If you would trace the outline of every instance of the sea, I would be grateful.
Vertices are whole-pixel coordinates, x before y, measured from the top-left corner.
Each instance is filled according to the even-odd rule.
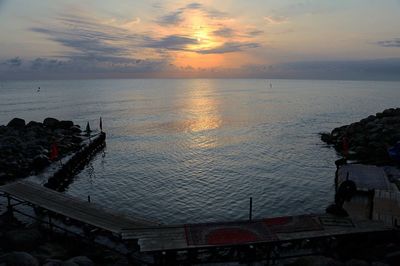
[[[319,133],[329,131],[336,127],[354,122],[388,108],[399,107],[400,91],[400,82],[240,79],[99,79],[95,80],[68,80],[0,81],[0,125],[7,124],[14,116],[30,121],[42,121],[47,117],[73,121],[83,127],[89,122],[92,129],[98,129],[100,116],[107,136],[106,146],[74,179],[64,193],[86,200],[90,196],[92,202],[133,217],[140,217],[168,224],[237,220],[248,219],[250,198],[252,198],[252,214],[254,219],[267,217],[324,212],[325,208],[333,202],[334,190],[335,160],[340,158],[334,149],[321,142]]]

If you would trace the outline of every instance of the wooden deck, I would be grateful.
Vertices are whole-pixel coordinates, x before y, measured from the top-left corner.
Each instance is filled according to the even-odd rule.
[[[380,167],[372,165],[351,164],[341,166],[338,170],[338,185],[346,180],[348,175],[348,179],[355,182],[358,191],[366,191],[376,189],[387,191],[393,191],[398,189],[394,185],[390,183],[386,174],[383,167]]]
[[[18,182],[0,186],[0,192],[24,202],[27,202],[36,206],[87,224],[95,226],[95,227],[119,234],[123,228],[135,228],[142,227],[155,226],[158,224],[142,219],[132,219],[123,215],[101,207],[96,204],[80,200],[73,197],[44,187],[31,182]]]
[[[354,181],[357,188],[357,193],[351,199],[351,200],[344,203],[343,207],[349,214],[353,218],[359,218],[370,219],[381,221],[386,225],[399,227],[400,223],[400,192],[396,184],[400,179],[400,171],[397,167],[389,166],[384,166],[380,167],[372,165],[352,164],[344,165],[339,168],[337,174],[339,184],[347,179]],[[370,194],[366,194],[367,190]]]
[[[277,243],[317,238],[388,231],[392,230],[392,226],[385,226],[381,221],[359,220],[348,218],[340,218],[326,214],[316,215],[305,215],[271,218],[249,221],[238,221],[222,223],[191,224],[171,226],[164,226],[141,219],[133,219],[115,212],[103,208],[93,203],[86,202],[56,191],[28,182],[17,182],[0,187],[0,192],[22,203],[28,203],[98,228],[118,234],[122,240],[137,240],[141,252],[156,252],[172,250],[184,250],[223,247],[230,247],[254,244],[273,245]]]
[[[392,230],[392,227],[386,226],[381,222],[368,220],[356,220],[348,218],[339,218],[325,213],[320,215],[314,215],[313,219],[317,220],[321,225],[321,229],[314,230],[287,232],[282,231],[278,232],[274,235],[274,239],[263,241],[240,243],[228,243],[221,245],[189,245],[184,226],[177,226],[153,228],[122,230],[122,239],[138,239],[138,243],[140,247],[140,252],[151,252],[173,250],[182,250],[204,248],[212,248],[218,246],[233,246],[255,244],[272,244],[280,242],[287,242],[299,240],[318,238],[357,234],[364,234],[378,232],[386,232]],[[214,225],[211,222],[210,226]]]

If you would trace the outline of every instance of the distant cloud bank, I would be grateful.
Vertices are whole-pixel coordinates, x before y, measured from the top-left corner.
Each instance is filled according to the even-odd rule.
[[[146,78],[185,77],[208,78],[262,78],[301,79],[325,79],[348,80],[387,80],[400,81],[400,58],[350,61],[327,61],[299,62],[271,65],[245,65],[239,68],[225,68],[205,69],[188,67],[180,68],[173,65],[164,60],[119,59],[113,57],[100,60],[83,57],[76,57],[63,60],[44,58],[37,58],[33,60],[24,60],[17,57],[0,62],[0,79],[64,79],[87,78]]]
[[[400,47],[400,38],[394,38],[396,39],[388,40],[379,41],[376,43],[380,46],[385,47]]]

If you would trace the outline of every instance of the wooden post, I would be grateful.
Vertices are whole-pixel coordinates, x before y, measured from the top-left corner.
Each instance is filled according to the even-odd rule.
[[[48,212],[48,216],[49,226],[51,233],[53,231],[53,227],[52,223],[51,214],[52,213]]]
[[[91,198],[89,194],[88,196],[88,202],[90,203],[91,202]]]
[[[13,212],[13,209],[11,203],[11,198],[9,194],[7,194],[7,202],[8,206],[7,204],[7,209],[10,215],[12,216]]]
[[[250,197],[249,212],[249,221],[253,220],[252,219],[252,197]]]

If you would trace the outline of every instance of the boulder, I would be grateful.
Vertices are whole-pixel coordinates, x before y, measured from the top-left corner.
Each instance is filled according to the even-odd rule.
[[[24,252],[12,252],[4,255],[0,260],[0,262],[5,262],[7,266],[39,266],[39,263],[37,259],[28,253]]]
[[[74,126],[73,122],[71,121],[65,120],[63,120],[59,122],[58,127],[64,129],[69,129]]]
[[[64,263],[60,260],[49,259],[47,260],[41,265],[46,266],[60,266]]]
[[[396,110],[393,108],[389,108],[391,109],[387,109],[382,112],[383,116],[389,117],[392,116],[396,116]]]
[[[78,257],[74,257],[66,261],[67,263],[70,262],[71,262],[77,265],[82,266],[92,266],[94,265],[93,261],[88,258],[89,257],[83,256],[76,256]]]
[[[49,158],[45,155],[44,154],[40,154],[40,155],[35,156],[32,163],[32,167],[35,168],[33,169],[39,171],[43,169],[50,164]]]
[[[62,262],[60,266],[79,266],[79,265],[73,262],[69,261],[64,261],[66,262]]]
[[[70,130],[74,133],[81,133],[82,131],[78,125],[75,125],[71,127]]]
[[[47,261],[53,259],[66,259],[68,256],[68,251],[62,246],[56,243],[45,243],[37,248],[32,254],[41,261]]]
[[[372,261],[371,266],[388,266],[390,265],[382,262],[380,262],[376,261],[378,262],[373,262]]]
[[[324,142],[328,144],[333,144],[334,142],[334,141],[330,133],[320,133],[321,139]]]
[[[394,265],[398,265],[400,262],[400,251],[393,251],[395,252],[391,252],[385,255],[385,259],[389,264]]]
[[[7,125],[7,127],[10,127],[16,129],[21,129],[25,127],[25,120],[20,118],[13,118]]]
[[[49,118],[44,119],[43,124],[46,127],[53,128],[57,128],[59,124],[59,120],[58,120],[54,118],[49,117]]]
[[[5,242],[8,243],[8,248],[12,248],[16,250],[30,250],[36,247],[42,241],[43,237],[39,230],[35,229],[18,229],[20,230],[15,230],[7,231],[4,235]]]
[[[334,260],[334,259],[322,256],[306,256],[308,257],[303,257],[292,260],[284,265],[297,266],[343,266],[344,264],[339,261]]]
[[[30,127],[41,127],[44,125],[42,123],[34,121],[31,121],[25,126]]]
[[[345,265],[348,266],[369,266],[369,263],[365,261],[356,259],[352,259],[348,261],[347,261]]]

